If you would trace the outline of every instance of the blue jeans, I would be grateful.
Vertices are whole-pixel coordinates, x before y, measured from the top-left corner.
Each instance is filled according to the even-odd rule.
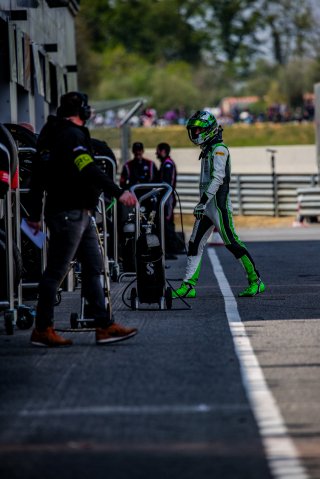
[[[36,329],[43,330],[53,325],[54,313],[54,306],[58,289],[69,269],[70,263],[76,256],[81,263],[82,296],[86,298],[89,305],[91,315],[95,319],[97,327],[107,327],[110,323],[107,317],[104,291],[100,280],[100,276],[103,269],[103,261],[94,224],[88,210],[68,210],[47,217],[46,221],[50,234],[46,269],[39,283],[39,297],[36,318]]]

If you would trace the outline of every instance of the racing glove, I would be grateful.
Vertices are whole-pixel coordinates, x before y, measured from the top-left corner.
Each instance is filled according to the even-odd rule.
[[[201,220],[204,214],[206,207],[207,201],[208,203],[208,198],[206,194],[204,193],[201,198],[199,203],[195,206],[193,213],[197,220]]]

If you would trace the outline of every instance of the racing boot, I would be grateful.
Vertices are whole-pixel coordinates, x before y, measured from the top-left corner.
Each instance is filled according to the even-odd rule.
[[[257,270],[255,268],[253,261],[249,255],[245,255],[240,258],[240,261],[246,271],[249,284],[250,285],[237,295],[240,297],[251,297],[256,295],[265,291],[265,286],[258,274]]]
[[[191,255],[187,257],[186,274],[186,278],[182,282],[180,288],[176,289],[177,290],[172,290],[172,299],[183,298],[196,298],[196,293],[195,286],[197,283],[199,277],[202,259],[197,256],[191,256]]]
[[[262,278],[257,278],[257,279],[251,282],[247,288],[238,294],[239,297],[251,297],[256,295],[265,291],[265,286],[261,279]]]
[[[177,290],[172,290],[172,297],[173,299],[182,298],[195,298],[196,296],[196,291],[194,287],[191,283],[187,281],[183,281],[181,284],[180,288],[176,289]]]

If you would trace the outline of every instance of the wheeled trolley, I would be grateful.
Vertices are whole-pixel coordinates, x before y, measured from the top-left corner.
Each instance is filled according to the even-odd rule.
[[[114,197],[109,205],[109,206],[105,208],[105,214],[107,217],[106,224],[105,222],[107,238],[109,240],[111,248],[109,247],[108,249],[108,260],[110,272],[110,276],[113,281],[117,281],[119,277],[120,271],[118,256],[118,235],[117,212],[117,201]],[[115,161],[111,158],[107,156],[103,155],[95,155],[94,158],[97,163],[102,170],[104,172],[110,176],[116,184],[116,165]],[[111,231],[109,232],[107,220],[111,221]],[[109,219],[108,217],[110,212],[111,217]],[[110,250],[112,254],[109,254]]]
[[[165,247],[164,224],[164,206],[172,191],[171,186],[166,183],[142,184],[135,185],[130,189],[137,198],[136,191],[150,190],[138,198],[137,204],[135,210],[136,217],[135,232],[135,251],[136,273],[136,287],[131,288],[130,299],[130,305],[133,310],[139,309],[141,303],[150,304],[157,303],[160,309],[171,309],[172,303],[171,289],[166,287],[165,268]],[[155,205],[151,212],[145,213],[143,210],[143,203],[153,197]]]
[[[34,308],[22,304],[22,281],[21,277],[22,273],[20,222],[20,201],[19,172],[18,151],[17,146],[11,134],[5,126],[0,123],[0,141],[4,145],[8,152],[9,172],[8,170],[9,184],[9,189],[4,200],[0,200],[3,205],[3,222],[4,230],[1,234],[6,253],[5,266],[2,271],[6,271],[6,283],[5,288],[1,288],[5,293],[6,298],[0,302],[0,309],[4,310],[4,321],[7,334],[13,334],[15,325],[20,329],[28,329],[34,324],[35,312]]]
[[[96,230],[98,240],[102,257],[103,263],[101,278],[103,285],[105,295],[106,313],[107,320],[111,321],[113,316],[112,309],[110,289],[110,274],[108,257],[107,252],[107,232],[105,204],[104,198],[102,195],[99,200],[99,210],[101,211],[102,225],[101,231],[99,231],[94,215],[91,219]],[[72,312],[70,316],[70,326],[72,330],[76,330],[80,328],[95,329],[95,320],[90,313],[90,306],[88,305],[85,297],[81,296],[80,313]]]

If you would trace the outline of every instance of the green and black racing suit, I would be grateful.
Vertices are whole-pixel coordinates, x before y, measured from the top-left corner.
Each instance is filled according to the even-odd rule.
[[[204,145],[199,159],[201,160],[200,191],[201,202],[204,197],[205,209],[202,218],[196,220],[192,232],[189,243],[187,263],[184,281],[190,283],[193,287],[197,282],[199,276],[203,251],[207,241],[214,229],[218,231],[226,247],[242,264],[246,272],[249,284],[255,281],[259,278],[259,274],[256,268],[253,260],[243,242],[241,242],[234,228],[232,213],[232,206],[229,192],[229,188],[231,172],[231,160],[229,151],[226,145],[222,142],[216,143],[212,142],[208,145]]]

